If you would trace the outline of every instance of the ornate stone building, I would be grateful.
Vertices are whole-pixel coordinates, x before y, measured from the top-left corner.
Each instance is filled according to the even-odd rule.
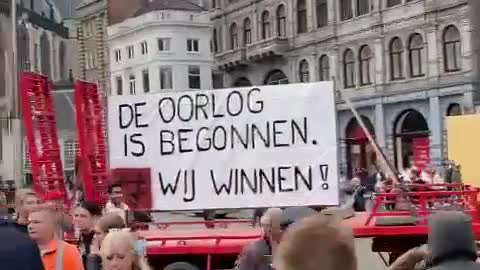
[[[435,166],[441,165],[446,158],[446,128],[444,121],[446,116],[473,110],[472,55],[470,5],[467,0],[257,0],[211,0],[210,5],[212,19],[216,25],[212,35],[218,69],[223,71],[225,87],[238,86],[306,82],[333,80],[337,88],[350,97],[379,143],[396,166],[401,169],[415,162],[427,162]],[[338,98],[338,130],[343,169],[350,175],[356,167],[373,168],[375,156],[365,137],[339,93]],[[417,153],[423,148],[423,159]]]
[[[0,121],[1,125],[0,140],[0,180],[9,182],[15,180],[17,185],[22,185],[24,170],[22,162],[23,136],[24,132],[21,120],[21,112],[19,104],[20,96],[16,88],[21,71],[31,71],[47,75],[52,81],[54,85],[63,81],[68,81],[71,76],[71,63],[66,56],[74,52],[71,45],[75,42],[69,39],[69,30],[65,25],[61,14],[55,3],[49,0],[16,0],[16,16],[14,21],[11,17],[11,1],[3,0],[0,3]],[[12,21],[16,22],[16,43],[14,39]],[[15,55],[18,70],[12,70]],[[16,46],[16,51],[12,50]]]
[[[106,41],[108,21],[108,17],[107,0],[82,0],[77,8],[77,28],[78,50],[79,75],[80,79],[92,82],[98,82],[100,87],[108,94],[109,89],[109,77],[108,73],[109,65],[109,60],[108,49],[106,45]]]

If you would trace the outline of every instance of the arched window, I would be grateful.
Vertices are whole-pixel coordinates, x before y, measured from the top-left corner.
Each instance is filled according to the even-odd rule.
[[[425,47],[424,45],[423,38],[420,34],[416,33],[410,37],[408,51],[409,49],[409,64],[410,76],[413,77],[417,77],[424,76],[423,65],[424,51]]]
[[[390,44],[390,59],[391,75],[391,79],[394,80],[403,79],[403,56],[404,50],[402,42],[399,37],[394,37],[396,38],[393,38]]]
[[[60,78],[62,81],[67,80],[68,74],[67,76],[66,63],[66,49],[65,42],[63,41],[61,41],[59,47],[59,68]]]
[[[457,71],[461,69],[461,41],[460,34],[458,30],[455,26],[451,25],[445,29],[443,35],[444,63],[445,71],[450,72]]]
[[[276,12],[277,18],[277,34],[282,37],[286,36],[286,15],[285,6],[283,5],[279,5]]]
[[[231,27],[230,28],[230,41],[231,49],[235,49],[238,48],[238,28],[236,24],[237,23],[232,23]]]
[[[51,58],[50,49],[50,42],[48,37],[46,33],[45,32],[41,35],[40,42],[40,48],[41,54],[40,52],[41,60],[41,70],[43,74],[49,77],[51,76],[51,65],[50,56]]]
[[[243,40],[244,38],[244,44],[246,45],[251,44],[252,40],[251,24],[251,20],[248,18],[247,17],[244,21],[244,35]]]
[[[134,75],[130,75],[129,78],[129,90],[131,95],[135,95],[136,91],[136,82],[135,77]]]
[[[236,87],[245,87],[252,86],[252,84],[249,79],[245,77],[240,77],[242,78],[237,79],[234,84],[233,86]]]
[[[449,105],[447,109],[447,116],[455,116],[462,115],[462,108],[460,104],[456,103],[453,103]]]
[[[298,33],[303,33],[307,32],[308,25],[307,22],[307,8],[306,1],[304,0],[298,0],[297,3],[297,21],[298,29],[297,27]]]
[[[268,11],[264,11],[262,14],[262,39],[265,39],[270,38],[271,34],[271,27],[270,23],[269,12]]]
[[[326,81],[330,80],[330,74],[329,59],[327,55],[322,55],[319,59],[319,75],[320,81]]]
[[[371,50],[368,45],[365,45],[361,47],[359,55],[360,65],[359,72],[360,70],[360,81],[361,85],[367,85],[371,84],[371,75],[373,54]]]
[[[280,70],[274,70],[270,72],[269,72],[265,79],[264,84],[267,85],[271,85],[288,84],[289,82],[288,77]]]
[[[353,52],[351,49],[347,49],[344,53],[343,57],[344,65],[344,84],[345,88],[350,88],[355,87],[355,60]]]
[[[310,82],[309,71],[309,66],[307,60],[305,60],[305,59],[301,61],[299,65],[299,74],[300,82],[305,83]]]

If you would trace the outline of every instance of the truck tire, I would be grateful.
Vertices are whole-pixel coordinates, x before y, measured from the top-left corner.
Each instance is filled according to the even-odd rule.
[[[163,270],[200,270],[198,267],[190,263],[186,262],[175,262],[166,266]]]

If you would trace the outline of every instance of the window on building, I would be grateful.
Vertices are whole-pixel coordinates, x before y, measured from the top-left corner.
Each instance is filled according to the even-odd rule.
[[[189,66],[188,69],[188,76],[189,88],[192,89],[200,89],[201,87],[200,71],[200,67],[198,66]]]
[[[134,46],[129,46],[127,47],[128,57],[129,59],[133,59],[135,55],[134,56],[135,52]]]
[[[160,68],[160,89],[173,89],[173,83],[172,68],[168,66],[163,66],[161,67]]]
[[[30,155],[29,150],[27,139],[24,139],[24,147],[23,151],[24,169],[26,170],[30,170],[31,168],[31,159]]]
[[[144,55],[148,54],[148,45],[147,41],[143,41],[142,43],[141,41],[141,54]]]
[[[344,53],[343,57],[344,71],[344,84],[345,88],[351,88],[355,87],[355,58],[352,50],[351,49],[347,49]]]
[[[135,95],[136,93],[136,82],[135,77],[134,75],[130,75],[129,78],[129,90],[131,95]]]
[[[357,16],[359,16],[364,15],[369,13],[370,0],[357,0]]]
[[[122,95],[123,93],[123,81],[121,76],[117,76],[115,80],[116,84],[116,94],[118,95]]]
[[[161,38],[157,39],[158,46],[158,50],[161,51],[170,51],[170,39],[168,38]]]
[[[261,30],[262,35],[262,39],[267,39],[271,37],[271,26],[270,22],[269,13],[268,11],[264,11],[262,14],[262,32]]]
[[[276,13],[277,17],[277,32],[278,36],[282,37],[286,36],[286,12],[285,7],[282,3],[282,5],[278,6]]]
[[[90,28],[91,23],[87,21],[84,25],[83,30],[85,39],[86,38],[87,38],[91,36],[91,26]]]
[[[230,27],[230,49],[234,49],[238,48],[239,43],[238,42],[238,28],[236,24],[237,23],[232,23]]]
[[[224,75],[222,72],[214,71],[212,73],[213,89],[223,89],[224,87]]]
[[[455,26],[451,25],[446,27],[443,34],[444,66],[446,72],[450,72],[457,71],[461,69],[461,41],[460,34],[458,30]]]
[[[150,92],[150,84],[149,75],[149,71],[150,70],[146,69],[142,71],[142,80],[144,93],[146,93]]]
[[[390,59],[391,75],[391,79],[394,80],[403,79],[403,58],[404,48],[401,40],[397,37],[393,38],[390,44]]]
[[[424,76],[423,65],[423,61],[425,48],[423,40],[423,38],[420,34],[416,33],[410,37],[409,44],[409,66],[410,76],[413,77],[417,77]]]
[[[218,0],[211,0],[211,8],[216,8],[217,7],[217,3],[215,2]]]
[[[50,39],[46,32],[45,33],[44,31],[40,37],[40,48],[41,66],[41,70],[43,74],[49,77],[51,76],[52,67],[51,62],[51,52],[52,54]]]
[[[197,39],[188,39],[187,42],[187,51],[190,52],[199,52],[199,40]]]
[[[95,68],[96,66],[95,52],[89,51],[86,54],[86,66],[85,66],[87,70]]]
[[[248,18],[247,17],[244,21],[244,35],[243,40],[244,38],[244,44],[247,45],[252,43],[251,20]]]
[[[352,18],[353,16],[352,0],[340,0],[341,21],[342,20],[347,20]]]
[[[402,0],[387,0],[387,7],[391,7],[396,5],[400,5],[402,2]]]
[[[367,85],[371,84],[371,75],[373,54],[369,46],[365,45],[361,47],[359,54],[359,58],[360,66],[359,70],[360,72],[360,84],[363,85]]]
[[[34,45],[34,71],[38,72],[39,70],[39,45],[40,44],[36,43]]]
[[[74,168],[75,164],[76,148],[76,142],[73,140],[66,140],[64,144],[64,153],[65,167],[68,168]]]
[[[328,23],[328,9],[327,0],[317,0],[316,3],[316,11],[317,27],[320,28],[326,26]]]
[[[320,81],[329,81],[330,79],[330,74],[329,59],[327,55],[322,55],[319,59],[319,75]]]
[[[307,9],[306,0],[297,0],[297,32],[299,33],[303,33],[307,32],[308,28]]]
[[[305,59],[301,61],[299,65],[299,74],[300,82],[305,83],[310,82],[309,69],[309,65],[307,61]]]
[[[218,43],[217,29],[213,29],[212,47],[214,53],[218,53],[219,52]]]
[[[120,49],[116,49],[114,55],[115,53],[115,62],[121,62],[121,58],[122,58],[121,54],[121,50]]]

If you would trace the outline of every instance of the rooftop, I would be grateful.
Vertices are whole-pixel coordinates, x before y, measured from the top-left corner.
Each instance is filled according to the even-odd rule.
[[[165,10],[177,10],[197,12],[207,11],[204,8],[187,0],[144,0],[144,5],[134,13],[134,17],[139,16],[152,11]]]

